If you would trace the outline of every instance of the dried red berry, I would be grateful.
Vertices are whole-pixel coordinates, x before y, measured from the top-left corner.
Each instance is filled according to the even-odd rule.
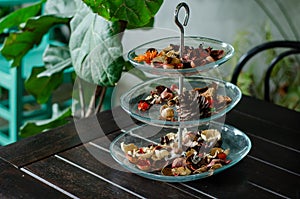
[[[143,154],[145,153],[143,149],[141,148],[140,147],[138,153]]]
[[[141,100],[138,104],[138,110],[142,111],[146,111],[150,108],[150,104],[146,101],[145,100]]]
[[[214,101],[213,98],[209,98],[208,101],[210,109],[211,107],[212,109],[214,105]]]
[[[224,152],[219,153],[217,156],[219,159],[225,160],[227,156]]]

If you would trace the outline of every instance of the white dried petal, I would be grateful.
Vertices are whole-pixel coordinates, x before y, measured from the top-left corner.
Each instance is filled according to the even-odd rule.
[[[153,160],[160,160],[166,157],[170,154],[167,150],[156,150],[155,149],[154,154],[152,157]]]
[[[123,141],[121,144],[121,148],[124,153],[126,154],[130,151],[133,151],[138,149],[138,147],[132,143],[128,144],[125,144]]]
[[[140,153],[136,152],[135,155],[135,156],[143,159],[147,159],[151,157],[153,154],[153,150],[150,150],[149,148],[147,149],[143,149],[144,153]]]
[[[208,142],[209,141],[214,141],[212,140],[219,141],[221,138],[221,134],[218,130],[214,129],[207,129],[209,130],[204,130],[201,132],[201,136],[203,140]]]
[[[184,176],[192,174],[191,173],[191,171],[186,167],[180,167],[176,168],[172,168],[172,171],[173,175],[177,175]]]

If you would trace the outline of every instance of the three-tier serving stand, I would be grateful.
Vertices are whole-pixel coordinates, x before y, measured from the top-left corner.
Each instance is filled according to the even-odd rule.
[[[144,177],[161,181],[176,182],[189,181],[199,179],[213,174],[201,174],[186,176],[164,176],[141,171],[136,168],[126,160],[120,149],[120,143],[125,141],[136,142],[156,142],[160,135],[156,136],[149,135],[145,130],[140,130],[147,126],[147,129],[154,129],[165,128],[177,130],[178,152],[182,147],[182,131],[186,128],[192,128],[204,125],[214,128],[219,128],[227,139],[228,147],[234,146],[232,158],[233,160],[231,164],[221,169],[217,170],[217,173],[235,164],[247,154],[251,147],[251,143],[249,139],[244,133],[237,129],[228,125],[224,125],[213,121],[224,116],[228,112],[238,103],[242,96],[239,88],[231,83],[214,78],[199,76],[202,73],[213,69],[221,65],[233,56],[234,50],[231,45],[218,40],[204,37],[193,36],[185,37],[184,32],[184,28],[188,23],[190,12],[188,5],[183,2],[177,5],[175,12],[175,22],[180,30],[180,37],[171,37],[159,39],[142,45],[135,48],[128,53],[129,61],[137,68],[148,73],[160,76],[136,86],[122,96],[121,97],[121,106],[126,111],[134,118],[144,123],[141,127],[136,127],[121,135],[113,141],[110,147],[111,153],[114,159],[127,169]],[[176,121],[165,121],[158,118],[159,110],[154,108],[145,113],[138,111],[137,107],[139,100],[148,94],[158,84],[169,86],[174,83],[178,83],[178,94],[180,95],[185,87],[199,87],[206,86],[213,83],[217,83],[222,88],[221,92],[231,98],[231,103],[225,108],[207,118],[203,118],[195,120],[181,121],[179,116]],[[180,44],[180,57],[183,57],[183,50],[185,45],[189,46],[193,46],[201,44],[205,46],[223,50],[225,54],[221,59],[203,66],[198,66],[194,68],[180,69],[172,69],[154,68],[145,63],[140,63],[134,60],[135,56],[142,53],[147,49],[151,48],[162,49],[171,43]],[[178,16],[181,8],[185,8],[185,15],[183,24],[179,21]]]

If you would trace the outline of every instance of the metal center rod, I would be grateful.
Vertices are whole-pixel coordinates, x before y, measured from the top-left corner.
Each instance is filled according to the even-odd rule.
[[[188,22],[189,18],[190,11],[188,6],[186,3],[182,2],[177,5],[175,12],[175,22],[178,27],[179,27],[180,31],[180,55],[181,59],[183,58],[184,46],[184,27],[182,26],[186,26]],[[181,152],[182,150],[182,129],[180,123],[180,116],[178,116],[179,125],[178,130],[178,151]],[[184,7],[186,12],[185,11],[185,16],[184,23],[182,24],[179,22],[178,17],[179,12],[182,7]],[[179,95],[181,95],[183,91],[183,76],[179,76]]]
[[[180,125],[180,116],[178,116],[179,125],[178,130],[178,148],[180,152],[182,149],[182,129]],[[179,76],[179,95],[181,95],[183,91],[183,76]]]

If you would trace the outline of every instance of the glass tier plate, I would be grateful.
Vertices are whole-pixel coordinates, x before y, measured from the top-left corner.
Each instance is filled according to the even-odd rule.
[[[204,72],[219,66],[230,59],[234,53],[234,48],[229,44],[221,41],[208,38],[204,37],[191,36],[187,37],[184,37],[184,46],[190,46],[188,47],[198,48],[201,43],[204,49],[210,47],[214,50],[223,50],[224,54],[222,58],[214,62],[201,66],[196,66],[195,68],[177,69],[171,69],[155,68],[148,64],[147,63],[135,61],[134,58],[138,55],[144,54],[149,48],[156,48],[159,52],[163,49],[167,47],[171,44],[180,45],[180,37],[169,37],[160,39],[146,43],[135,48],[128,53],[128,59],[135,67],[152,74],[157,75],[172,76],[176,75],[185,76],[189,76]]]
[[[201,130],[206,129],[218,129],[221,133],[222,139],[222,143],[221,147],[224,149],[230,149],[230,152],[226,159],[231,160],[231,162],[219,168],[212,171],[195,174],[184,176],[167,176],[163,175],[158,171],[147,172],[139,169],[133,164],[129,162],[121,148],[121,143],[123,142],[126,144],[133,143],[139,147],[147,146],[152,143],[160,143],[160,138],[170,132],[174,132],[174,129],[154,127],[146,124],[142,126],[136,127],[122,134],[113,141],[110,146],[111,155],[116,161],[126,169],[131,172],[147,178],[160,181],[173,182],[181,182],[197,180],[211,176],[223,171],[231,167],[236,164],[241,160],[247,155],[251,148],[251,142],[247,135],[241,131],[231,126],[224,124],[213,122],[211,122],[208,124],[197,127]]]
[[[191,90],[195,88],[200,88],[208,86],[214,83],[218,84],[218,94],[221,95],[227,96],[231,98],[231,102],[222,109],[218,110],[209,117],[206,117],[197,119],[181,121],[169,121],[160,119],[160,109],[163,104],[155,104],[151,106],[149,110],[145,111],[138,111],[138,105],[139,101],[147,98],[150,94],[150,92],[156,88],[156,86],[162,85],[169,88],[172,84],[178,85],[179,78],[175,77],[166,77],[156,78],[145,82],[134,87],[129,91],[121,96],[121,107],[133,117],[138,120],[155,126],[167,127],[171,128],[186,127],[190,127],[197,126],[202,123],[208,122],[211,120],[219,118],[225,115],[229,111],[240,101],[241,97],[241,92],[239,88],[234,84],[217,79],[208,77],[196,76],[191,76],[183,78],[183,87],[188,90]],[[175,111],[175,119],[176,117],[176,110],[174,107]]]

